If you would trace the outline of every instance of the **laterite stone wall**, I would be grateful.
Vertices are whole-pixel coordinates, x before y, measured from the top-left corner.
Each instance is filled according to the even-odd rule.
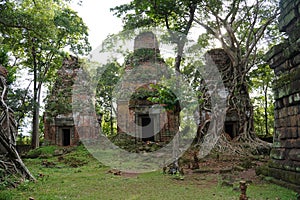
[[[281,13],[279,19],[279,28],[281,32],[285,32],[289,38],[286,41],[273,47],[267,54],[267,59],[271,67],[275,70],[276,79],[273,86],[275,95],[275,130],[273,147],[271,153],[271,161],[269,165],[269,175],[279,180],[286,182],[288,187],[290,186],[300,192],[300,13],[300,0],[281,0],[280,5]]]

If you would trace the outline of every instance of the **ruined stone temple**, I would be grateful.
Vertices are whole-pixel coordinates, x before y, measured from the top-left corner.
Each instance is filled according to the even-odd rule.
[[[178,132],[179,126],[179,105],[176,105],[174,109],[165,109],[165,105],[154,103],[147,98],[151,97],[155,97],[157,94],[152,85],[157,85],[163,76],[169,76],[168,69],[164,61],[160,56],[160,53],[156,36],[151,32],[145,32],[140,34],[135,38],[134,45],[134,52],[127,57],[124,77],[120,89],[119,97],[117,103],[117,114],[118,134],[129,135],[130,139],[138,141],[167,142],[171,140],[174,135]]]
[[[48,97],[46,107],[46,111],[44,114],[44,144],[53,144],[61,146],[77,145],[79,141],[79,136],[74,124],[72,113],[72,87],[77,73],[80,68],[77,57],[71,56],[69,58],[65,58],[63,61],[62,67],[57,71],[57,75],[55,83]]]
[[[300,0],[281,0],[280,3],[281,14],[279,18],[279,27],[281,32],[285,32],[288,36],[288,39],[284,42],[275,46],[269,51],[267,55],[271,68],[273,68],[277,77],[274,83],[275,101],[275,128],[274,141],[271,153],[271,162],[269,165],[269,171],[267,175],[271,176],[277,179],[279,183],[288,183],[284,185],[294,189],[300,192],[300,13]]]
[[[228,90],[233,84],[233,77],[232,75],[233,71],[233,67],[230,59],[224,49],[218,48],[216,49],[212,49],[206,52],[211,57],[211,61],[207,59],[206,58],[206,63],[215,65],[218,69],[221,75],[225,89],[226,90]],[[239,118],[237,112],[233,109],[229,109],[229,111],[227,111],[225,120],[224,125],[224,131],[229,135],[231,139],[235,138],[239,133]],[[214,63],[209,63],[212,61]]]

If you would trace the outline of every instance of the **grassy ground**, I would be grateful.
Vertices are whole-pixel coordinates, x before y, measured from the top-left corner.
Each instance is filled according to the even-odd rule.
[[[53,149],[49,148],[43,151],[38,159],[25,159],[26,164],[30,170],[38,179],[37,183],[25,182],[17,188],[11,189],[0,190],[0,200],[4,199],[7,200],[28,200],[30,196],[37,200],[55,200],[66,199],[70,200],[77,199],[95,200],[124,199],[132,200],[137,199],[163,199],[182,200],[186,199],[217,200],[224,200],[239,199],[240,192],[237,185],[232,187],[224,186],[220,183],[220,175],[216,173],[206,173],[198,174],[194,173],[185,175],[184,180],[179,180],[170,175],[163,175],[160,171],[141,174],[123,174],[120,176],[109,173],[110,169],[100,164],[97,160],[93,159],[83,147],[79,147],[76,151],[55,157],[51,156]],[[271,199],[292,200],[296,199],[296,193],[290,190],[262,181],[258,184],[254,183],[248,185],[247,193],[248,199],[262,200]]]

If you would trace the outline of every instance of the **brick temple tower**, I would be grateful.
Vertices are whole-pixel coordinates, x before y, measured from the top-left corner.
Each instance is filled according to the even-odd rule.
[[[167,76],[169,75],[167,66],[164,61],[160,56],[159,46],[156,36],[151,32],[143,32],[136,37],[134,43],[134,52],[127,57],[124,78],[120,90],[120,96],[117,102],[117,114],[118,134],[126,134],[139,141],[166,142],[170,141],[174,135],[178,132],[179,126],[179,102],[175,109],[166,109],[165,105],[162,105],[158,103],[154,103],[148,99],[158,94],[154,86],[158,86],[159,82],[163,76]]]

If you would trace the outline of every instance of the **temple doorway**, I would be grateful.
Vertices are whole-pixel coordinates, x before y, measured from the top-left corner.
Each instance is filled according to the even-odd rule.
[[[65,128],[63,129],[62,130],[62,142],[63,146],[69,146],[70,144],[71,137],[71,133],[70,128]]]
[[[155,141],[154,134],[154,123],[150,120],[153,120],[148,116],[150,115],[142,115],[140,116],[141,118],[142,134],[142,141],[150,141],[154,142]]]

